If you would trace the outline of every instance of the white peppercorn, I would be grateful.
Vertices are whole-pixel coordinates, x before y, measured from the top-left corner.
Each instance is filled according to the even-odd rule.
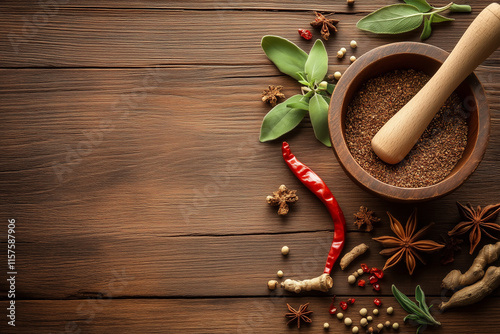
[[[278,284],[279,283],[275,280],[269,280],[268,282],[268,286],[269,290],[275,290],[277,288]]]
[[[344,319],[343,318],[343,313],[339,313],[341,312],[337,313],[337,318],[340,320]]]
[[[361,308],[359,312],[361,316],[365,317],[366,316],[368,312],[366,308]]]
[[[356,270],[355,273],[354,271],[352,275],[356,277],[356,279],[359,275],[359,274]]]
[[[350,326],[352,325],[352,321],[351,318],[347,317],[344,319],[344,323],[346,326]]]
[[[398,330],[399,329],[399,325],[397,322],[395,324],[394,322],[392,326],[394,330]]]
[[[361,275],[364,273],[363,269],[359,268],[358,270],[357,268],[357,272],[360,276]]]
[[[350,59],[351,63],[352,62],[356,61],[356,57],[355,56],[351,56]]]
[[[330,326],[329,323],[325,322],[323,326],[324,329],[329,329]]]
[[[284,275],[283,271],[281,270],[280,269],[277,273],[277,276],[280,278],[282,278]]]
[[[394,310],[393,307],[388,307],[387,310],[387,314],[389,314],[389,315],[393,313]]]
[[[343,47],[339,50],[341,51],[345,54],[347,52],[346,48]]]
[[[337,53],[337,58],[341,59],[342,58],[344,57],[344,54],[340,49]]]
[[[340,79],[342,75],[341,72],[337,71],[334,73],[334,77],[337,81],[338,80]]]
[[[373,309],[372,313],[375,315],[378,315],[379,314],[379,310],[377,309]]]
[[[288,255],[289,251],[289,247],[287,246],[283,246],[281,250],[282,255],[286,255],[284,256]]]
[[[356,281],[356,277],[353,275],[349,275],[348,278],[348,283],[350,284],[354,284]]]
[[[350,47],[353,48],[357,48],[357,42],[354,40],[353,39],[350,43]]]
[[[384,325],[381,323],[380,322],[377,326],[377,327],[379,330],[379,331],[383,329]]]
[[[390,321],[386,321],[384,325],[385,325],[385,327],[389,328],[391,325]]]
[[[366,318],[362,318],[360,321],[360,325],[363,327],[367,326],[368,322]]]
[[[359,328],[357,326],[353,326],[355,327],[352,327],[352,332],[353,334],[357,334],[359,332]]]
[[[372,316],[368,316],[366,317],[368,321],[372,321],[373,319],[373,317]]]

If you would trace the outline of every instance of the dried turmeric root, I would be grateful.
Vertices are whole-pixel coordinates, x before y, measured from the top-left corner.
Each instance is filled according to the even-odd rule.
[[[478,282],[463,289],[459,291],[454,293],[448,302],[441,303],[439,307],[442,312],[450,308],[464,306],[472,304],[478,302],[488,295],[493,291],[500,286],[500,267],[490,266],[487,270],[483,278]]]
[[[444,288],[454,290],[463,286],[469,285],[477,281],[483,277],[484,273],[484,269],[486,265],[492,263],[497,260],[500,255],[500,241],[495,244],[489,244],[484,246],[478,254],[468,271],[463,274],[458,270],[454,270],[449,273],[443,280],[441,285],[443,289]]]
[[[343,271],[353,260],[367,251],[369,247],[365,244],[363,243],[353,248],[351,251],[344,255],[340,262],[340,266]]]
[[[333,280],[329,274],[325,274],[325,273],[315,278],[300,281],[288,279],[281,283],[281,287],[288,291],[298,293],[302,291],[310,291],[312,290],[326,292],[333,286]]]

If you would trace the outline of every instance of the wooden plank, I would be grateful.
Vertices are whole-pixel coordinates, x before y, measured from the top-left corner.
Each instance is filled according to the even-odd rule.
[[[134,9],[121,10],[111,9],[81,9],[61,8],[57,13],[40,22],[36,21],[36,13],[6,9],[0,19],[0,67],[139,67],[143,66],[197,64],[219,65],[268,64],[259,45],[262,36],[269,34],[279,35],[290,39],[305,49],[310,49],[311,43],[301,39],[297,33],[299,27],[308,27],[313,17],[312,12],[295,12],[216,10],[191,10],[187,11]],[[357,39],[359,47],[354,53],[358,56],[377,46],[397,41],[419,41],[420,31],[394,36],[379,36],[358,30],[354,25],[365,13],[339,14],[335,17],[340,19],[339,32],[326,43],[328,51],[333,55],[340,47],[349,45],[350,40]],[[433,35],[428,41],[450,52],[476,14],[453,13],[456,21],[435,26]],[[485,64],[499,63],[500,51],[496,51]],[[315,38],[319,38],[319,33],[315,31]]]
[[[130,299],[126,300],[114,299],[107,300],[97,299],[62,301],[44,301],[28,300],[19,302],[15,328],[8,328],[4,320],[0,325],[3,333],[31,333],[35,330],[41,334],[50,333],[54,334],[83,333],[97,334],[102,333],[224,333],[297,333],[297,328],[291,325],[287,327],[284,315],[287,311],[286,303],[290,303],[294,308],[309,301],[313,322],[309,325],[301,325],[300,333],[323,333],[323,322],[329,322],[331,333],[351,333],[350,329],[346,328],[340,321],[328,314],[330,298],[313,297],[291,298],[275,298],[157,299]],[[434,310],[433,315],[443,324],[439,327],[430,329],[433,333],[455,333],[474,334],[484,328],[496,328],[499,310],[498,298],[488,298],[481,302],[481,307],[470,306],[440,314]],[[401,325],[399,333],[414,333],[417,327],[402,323],[406,313],[392,297],[384,296],[380,297],[384,304],[379,315],[374,317],[373,325],[386,321],[397,322]],[[360,317],[358,310],[363,307],[373,310],[373,297],[357,297],[354,305],[345,313],[359,326]],[[437,303],[442,299],[438,296],[428,296],[427,301]],[[385,313],[386,306],[393,306],[395,312],[390,316]],[[0,304],[4,310],[6,305],[3,300]],[[338,296],[338,300],[348,297]]]
[[[0,128],[4,160],[0,163],[1,207],[5,217],[14,217],[25,224],[27,232],[38,240],[53,237],[54,233],[72,235],[76,226],[83,227],[85,232],[112,235],[126,233],[161,236],[272,233],[331,229],[331,221],[322,205],[286,168],[280,155],[280,141],[263,144],[257,141],[262,116],[270,109],[260,101],[260,92],[269,83],[285,85],[285,94],[289,97],[298,91],[298,86],[269,65],[260,67],[184,67],[138,70],[1,70],[2,104],[0,108]],[[486,87],[491,106],[492,126],[490,145],[478,169],[458,191],[440,200],[420,205],[423,220],[449,225],[459,220],[454,201],[459,200],[484,205],[490,203],[498,192],[494,177],[500,173],[500,138],[494,134],[500,131],[500,107],[497,84],[500,72],[484,68],[478,72]],[[350,222],[361,204],[367,206],[385,218],[386,209],[408,214],[413,206],[392,205],[361,190],[343,172],[330,150],[315,140],[309,121],[305,120],[299,128],[285,137],[298,157],[316,171],[330,185]],[[283,183],[299,190],[300,200],[287,218],[282,219],[265,202],[265,197]],[[45,228],[55,224],[57,231]],[[146,224],[147,230],[137,228]],[[265,72],[264,77],[254,75]]]

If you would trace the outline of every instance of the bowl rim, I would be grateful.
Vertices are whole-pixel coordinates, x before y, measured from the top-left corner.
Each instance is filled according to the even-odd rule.
[[[346,70],[337,84],[331,98],[328,115],[328,123],[333,150],[339,163],[346,173],[350,177],[362,188],[388,200],[403,202],[420,202],[438,198],[447,195],[461,186],[476,169],[485,153],[489,138],[490,126],[490,119],[489,110],[484,89],[476,75],[472,73],[464,80],[473,90],[473,95],[477,109],[478,121],[477,134],[473,143],[467,143],[473,146],[473,150],[461,167],[436,184],[424,187],[413,188],[390,185],[378,180],[362,168],[351,155],[345,141],[345,136],[342,115],[343,108],[348,106],[348,102],[344,101],[346,94],[353,83],[354,78],[370,65],[378,62],[387,57],[402,54],[413,54],[434,59],[441,63],[446,59],[449,53],[438,47],[428,44],[413,42],[399,42],[385,45],[375,48],[362,55]],[[481,104],[477,102],[484,99],[484,103]]]

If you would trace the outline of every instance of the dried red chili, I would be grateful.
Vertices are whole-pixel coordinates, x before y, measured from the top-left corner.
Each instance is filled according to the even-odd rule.
[[[382,301],[380,299],[376,298],[373,300],[373,301],[376,306],[380,306],[382,305]]]
[[[365,280],[361,279],[359,280],[358,281],[358,286],[360,287],[364,287],[366,283]]]
[[[334,222],[334,231],[332,244],[325,264],[324,273],[330,274],[333,266],[340,254],[344,246],[346,222],[342,211],[337,201],[327,186],[321,178],[307,166],[302,163],[291,153],[289,145],[287,142],[283,142],[282,147],[282,154],[285,161],[290,169],[299,180],[322,201],[327,208]]]
[[[380,291],[381,288],[379,283],[375,283],[373,284],[372,285],[373,289],[376,291]]]
[[[333,302],[330,306],[329,311],[329,313],[333,315],[334,314],[338,311],[337,310],[336,306],[333,305]]]
[[[312,38],[312,34],[309,30],[303,29],[298,29],[298,33],[299,33],[301,37],[307,40],[311,40]]]
[[[342,300],[339,304],[343,311],[344,309],[344,311],[347,310],[348,306],[347,302],[343,301]]]
[[[363,264],[365,263],[361,264],[361,269],[362,269],[364,273],[366,273],[370,272],[370,271],[369,267],[365,264]]]
[[[355,303],[355,298],[349,298],[347,301],[348,303],[352,305],[353,304]]]

